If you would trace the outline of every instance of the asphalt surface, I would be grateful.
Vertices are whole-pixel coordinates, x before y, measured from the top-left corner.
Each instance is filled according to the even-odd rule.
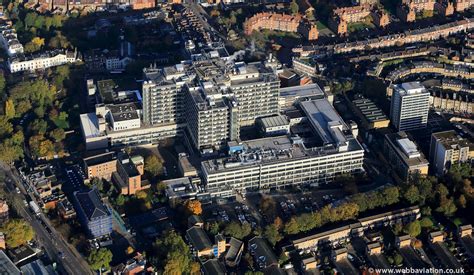
[[[79,275],[86,274],[93,274],[88,265],[79,253],[65,241],[63,237],[54,228],[46,217],[42,213],[38,215],[34,214],[29,208],[29,206],[25,206],[23,202],[25,198],[26,191],[17,173],[13,172],[7,167],[0,165],[0,168],[5,171],[6,179],[6,187],[14,196],[14,204],[12,207],[16,209],[17,213],[23,217],[32,226],[35,233],[35,238],[52,260],[58,263],[60,271],[65,274],[75,274]],[[20,189],[22,194],[18,194],[15,189],[16,186]]]

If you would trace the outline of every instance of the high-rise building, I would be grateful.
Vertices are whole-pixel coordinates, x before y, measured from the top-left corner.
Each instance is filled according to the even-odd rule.
[[[471,161],[474,157],[474,143],[467,139],[460,136],[454,131],[448,131],[433,133],[431,137],[430,150],[430,159],[433,164],[435,170],[438,175],[442,175],[454,164]]]
[[[398,131],[403,131],[424,128],[427,124],[429,108],[430,102],[429,103],[430,93],[425,88],[425,87],[418,82],[409,82],[406,83],[394,85],[394,90],[391,99],[390,119],[392,123]]]
[[[152,67],[144,69],[145,80],[142,87],[143,95],[143,120],[146,125],[173,124],[177,123],[181,120],[184,96],[182,90],[187,74],[183,64],[177,64],[173,66],[158,69]]]
[[[195,87],[187,87],[186,100],[186,118],[188,134],[193,145],[198,149],[218,149],[228,141],[237,139],[239,136],[238,107],[235,98],[229,95],[224,96],[220,88],[215,86],[213,82],[205,82],[200,85]]]

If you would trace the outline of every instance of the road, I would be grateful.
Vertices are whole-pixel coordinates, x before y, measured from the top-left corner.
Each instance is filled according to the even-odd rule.
[[[42,213],[39,215],[33,214],[28,207],[24,205],[23,201],[25,197],[21,194],[16,193],[15,187],[19,187],[23,194],[27,194],[18,174],[1,164],[0,167],[5,172],[6,178],[6,187],[14,196],[12,207],[33,227],[38,243],[42,245],[45,251],[51,259],[57,262],[64,270],[66,274],[80,275],[85,274],[93,274],[88,265],[84,260],[81,255],[64,240],[63,236],[57,232],[46,217]],[[63,257],[58,256],[61,252]]]

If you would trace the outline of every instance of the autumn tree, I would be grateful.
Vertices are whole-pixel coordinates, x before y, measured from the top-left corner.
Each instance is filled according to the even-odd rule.
[[[112,261],[112,257],[113,257],[112,253],[109,249],[105,248],[101,248],[96,250],[92,250],[87,258],[87,261],[92,269],[101,271],[103,269],[107,269],[107,271],[110,267],[110,262]]]
[[[200,215],[202,214],[202,210],[201,203],[197,200],[187,200],[184,205],[185,208],[187,212],[193,215]]]
[[[6,243],[9,248],[15,248],[19,246],[24,244],[33,239],[34,235],[33,228],[24,220],[14,219],[9,221],[2,227],[2,231],[5,235],[5,239]]]
[[[5,117],[8,119],[14,118],[15,116],[15,107],[13,101],[10,99],[9,99],[5,101]]]

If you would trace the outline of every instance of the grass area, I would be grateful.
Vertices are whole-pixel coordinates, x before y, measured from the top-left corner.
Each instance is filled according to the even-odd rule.
[[[358,31],[366,29],[366,28],[371,29],[375,28],[375,25],[371,23],[365,22],[356,22],[354,23],[349,23],[348,26],[348,31],[349,33]]]
[[[316,25],[318,30],[323,30],[328,28],[325,24],[320,21],[316,21]]]

